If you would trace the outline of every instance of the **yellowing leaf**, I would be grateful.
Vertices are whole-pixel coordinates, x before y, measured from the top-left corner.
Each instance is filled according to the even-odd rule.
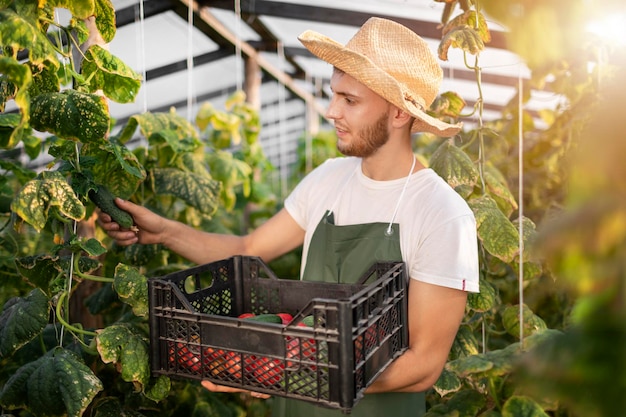
[[[478,236],[484,247],[489,253],[507,263],[512,261],[519,252],[519,235],[517,230],[512,223],[499,209],[495,201],[487,195],[477,198],[470,199],[468,203],[475,215],[478,230]]]
[[[114,324],[97,331],[97,349],[103,362],[106,363],[114,363],[125,381],[138,383],[144,388],[149,381],[150,373],[148,357],[149,351],[147,340],[129,326],[124,324]]]
[[[137,73],[118,58],[105,49],[98,45],[92,45],[85,54],[85,59],[83,62],[83,74],[85,78],[90,80],[90,88],[91,92],[102,90],[106,97],[119,103],[128,103],[134,101],[141,85],[141,75]]]
[[[45,226],[47,222],[50,209],[54,208],[62,215],[73,220],[79,221],[83,219],[85,215],[85,208],[61,173],[56,172],[44,172],[38,177],[25,184],[13,201],[11,207],[13,211],[25,221],[33,226],[36,230],[41,231]]]
[[[94,141],[104,141],[108,133],[110,119],[108,111],[108,105],[104,97],[93,94],[87,94],[72,90],[66,90],[59,93],[45,93],[33,98],[31,105],[31,124],[34,129],[55,134],[64,139],[78,140],[84,143]]]
[[[131,306],[134,314],[140,317],[148,316],[148,291],[147,278],[135,268],[122,264],[118,264],[115,270],[113,287],[122,301]]]
[[[483,40],[478,32],[469,26],[465,25],[466,26],[456,27],[443,36],[438,48],[438,56],[441,60],[446,61],[448,60],[448,51],[450,47],[458,48],[473,55],[477,54],[483,50],[485,46]]]

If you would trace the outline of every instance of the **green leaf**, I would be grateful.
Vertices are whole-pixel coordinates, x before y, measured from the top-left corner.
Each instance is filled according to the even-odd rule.
[[[36,22],[20,15],[9,9],[0,10],[0,45],[11,48],[16,52],[23,50],[28,50],[30,63],[36,65],[43,65],[47,59],[55,67],[59,67],[59,63],[56,52],[43,32],[39,30]]]
[[[449,417],[475,417],[485,405],[485,396],[476,390],[466,389],[455,393],[446,403],[435,405],[437,406],[431,408],[423,417],[432,417],[436,416]]]
[[[149,139],[152,135],[166,130],[170,130],[174,131],[180,140],[190,137],[197,140],[198,136],[195,127],[185,118],[172,111],[169,113],[144,113],[140,115],[132,116],[129,120],[122,133],[124,139],[132,137],[132,133],[136,130],[137,124],[143,136]],[[128,136],[129,132],[131,136]]]
[[[429,165],[441,177],[448,182],[451,187],[456,188],[462,185],[472,189],[478,181],[479,175],[477,170],[472,161],[467,154],[457,147],[450,141],[446,139],[431,156]]]
[[[200,130],[204,131],[209,125],[213,116],[217,111],[211,102],[204,102],[200,107],[196,115],[195,121]]]
[[[122,264],[118,264],[115,270],[113,287],[119,296],[121,300],[131,306],[134,314],[140,317],[144,317],[148,315],[148,290],[147,279],[144,275],[140,273],[138,269]]]
[[[70,255],[61,257],[47,254],[38,255],[16,258],[15,263],[19,273],[28,282],[42,290],[51,297],[55,291],[54,285],[55,281],[60,277],[60,281],[64,282],[63,277],[67,276],[69,272],[71,259]],[[99,260],[82,256],[79,260],[79,267],[82,272],[86,273],[90,273],[101,267]]]
[[[134,244],[126,247],[124,251],[124,257],[129,264],[135,266],[144,266],[148,264],[152,261],[159,258],[159,256],[165,248],[160,244]]]
[[[201,143],[197,140],[191,137],[180,138],[179,133],[174,130],[169,129],[161,131],[152,134],[149,141],[150,147],[160,146],[165,144],[171,148],[173,152],[178,153],[191,152],[200,147]]]
[[[74,352],[57,347],[35,361],[22,366],[6,383],[0,393],[0,403],[7,408],[26,408],[35,415],[42,416],[59,416],[80,417],[95,397],[103,388],[102,383]]]
[[[211,168],[211,172],[214,178],[223,183],[222,192],[222,197],[226,202],[225,207],[228,211],[233,208],[236,202],[236,187],[243,186],[243,196],[248,197],[251,191],[251,182],[252,168],[245,162],[235,158],[231,152],[219,151],[207,156],[208,162]]]
[[[441,60],[446,61],[448,60],[448,51],[450,47],[458,48],[473,55],[480,53],[485,47],[484,42],[478,32],[468,25],[463,25],[465,26],[456,27],[452,29],[443,36],[438,48],[438,56]]]
[[[38,131],[53,133],[65,139],[77,140],[84,143],[95,141],[104,141],[108,133],[110,120],[108,109],[108,105],[105,98],[99,95],[82,93],[74,90],[66,90],[59,93],[45,93],[33,98],[31,105],[31,126]]]
[[[30,115],[30,100],[28,88],[32,81],[32,75],[30,69],[27,65],[23,65],[13,58],[0,56],[0,72],[6,80],[5,83],[8,82],[16,88],[14,97],[14,101],[20,112],[20,116],[14,115],[1,115],[5,120],[0,125],[0,147],[9,148],[15,147],[24,137],[26,128]],[[0,45],[2,45],[1,32],[0,34]],[[0,12],[0,22],[2,17],[2,12]],[[3,25],[5,24],[0,24],[0,32]],[[1,106],[4,107],[4,101]]]
[[[446,364],[446,367],[461,377],[467,377],[473,374],[484,373],[493,368],[493,363],[484,355],[480,354],[461,358],[451,361]]]
[[[25,298],[13,298],[7,301],[0,316],[0,357],[7,357],[41,333],[48,322],[49,316],[49,309],[48,298],[41,289],[33,289]]]
[[[90,80],[90,88],[92,92],[100,90],[110,99],[119,103],[128,103],[134,101],[141,86],[141,75],[137,73],[128,66],[121,60],[99,45],[91,45],[85,54],[82,71],[84,77]]]
[[[32,79],[32,84],[29,88],[29,93],[30,97],[34,97],[44,93],[49,93],[58,92],[60,87],[60,82],[56,68],[51,65],[47,65],[40,68],[38,67],[31,67]]]
[[[455,373],[451,372],[444,368],[440,376],[435,384],[432,388],[442,397],[443,397],[452,392],[458,392],[461,388],[461,381]]]
[[[456,92],[449,91],[438,95],[430,107],[429,113],[437,117],[447,117],[458,118],[463,110],[466,106],[465,100]]]
[[[549,417],[549,413],[548,415],[539,404],[529,397],[521,396],[511,396],[505,403],[502,410],[502,417]]]
[[[77,252],[84,251],[90,256],[98,256],[102,255],[108,251],[106,249],[98,239],[92,238],[86,239],[82,237],[77,237],[70,242],[70,248],[73,252]]]
[[[149,349],[147,341],[135,331],[128,326],[123,324],[115,324],[98,331],[97,342],[97,348],[101,358],[104,363],[115,363],[117,368],[121,373],[123,380],[129,382],[137,382],[144,388],[149,381],[150,373],[148,357]]]
[[[144,417],[145,415],[133,410],[123,408],[123,407],[120,401],[117,397],[105,397],[97,400],[93,407],[94,412],[93,417]]]
[[[510,216],[518,207],[516,200],[510,191],[503,175],[491,164],[485,164],[484,177],[487,190],[489,194],[496,202],[501,211],[507,216]]]
[[[81,158],[91,158],[97,161],[97,164],[91,168],[94,182],[98,184],[107,184],[107,188],[115,195],[127,200],[137,190],[139,186],[146,178],[146,173],[144,168],[133,153],[127,148],[112,141],[102,143],[93,143],[83,146],[81,150]]]
[[[152,170],[152,175],[154,182],[154,189],[157,194],[166,194],[175,196],[183,200],[188,204],[206,215],[210,215],[214,214],[218,207],[220,188],[221,190],[221,183],[210,178],[205,175],[200,175],[171,168],[157,169]]]
[[[105,43],[109,43],[114,39],[116,32],[116,19],[114,6],[110,0],[95,0],[95,6],[96,26]]]
[[[47,222],[50,209],[54,207],[62,215],[73,220],[79,221],[83,219],[85,215],[85,208],[61,173],[57,171],[51,172],[43,172],[36,178],[25,184],[13,201],[11,207],[13,211],[25,221],[33,226],[36,230],[41,231],[45,226]]]
[[[451,349],[450,356],[453,358],[457,358],[471,356],[479,353],[479,344],[470,327],[466,325],[462,325],[459,329],[456,336]]]
[[[168,395],[170,391],[171,387],[171,382],[170,378],[164,375],[161,375],[156,378],[151,378],[149,386],[146,388],[144,393],[146,397],[156,402],[164,400]]]
[[[94,14],[94,0],[48,0],[49,5],[54,8],[63,8],[67,9],[72,13],[73,17],[80,19],[86,19]]]
[[[484,15],[473,10],[467,10],[466,12],[454,18],[445,25],[442,31],[442,40],[438,49],[438,54],[441,60],[447,61],[448,48],[453,47],[459,48],[471,54],[477,54],[484,49],[486,43],[491,42],[491,35]]]
[[[478,236],[483,246],[489,253],[507,263],[511,262],[519,254],[519,235],[517,230],[509,219],[501,212],[493,199],[487,195],[477,198],[473,198],[468,201],[469,206],[473,211],[476,219]]]
[[[522,308],[523,314],[522,316],[523,320],[523,325],[524,335],[529,335],[542,332],[548,328],[544,321],[531,310],[528,306],[524,305]],[[520,335],[520,310],[519,306],[507,306],[502,313],[502,319],[504,327],[510,335],[517,337]]]
[[[490,310],[496,306],[498,302],[497,292],[493,285],[488,281],[480,278],[480,293],[472,293],[468,294],[468,307],[474,311],[481,312],[485,312]]]

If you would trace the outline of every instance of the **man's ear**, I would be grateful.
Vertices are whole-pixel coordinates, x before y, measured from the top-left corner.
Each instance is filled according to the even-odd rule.
[[[401,128],[408,124],[409,128],[412,125],[414,117],[408,113],[400,109],[401,108],[394,107],[393,112],[394,117],[392,122],[395,128]]]

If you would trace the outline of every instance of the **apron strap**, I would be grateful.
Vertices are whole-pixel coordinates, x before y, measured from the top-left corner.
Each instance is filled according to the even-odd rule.
[[[394,212],[388,227],[385,232],[386,236],[390,236],[393,234],[393,230],[392,225],[394,221],[400,206],[401,201],[409,183],[412,174],[416,163],[416,158],[414,154],[411,168],[408,174],[402,190],[397,202]]]

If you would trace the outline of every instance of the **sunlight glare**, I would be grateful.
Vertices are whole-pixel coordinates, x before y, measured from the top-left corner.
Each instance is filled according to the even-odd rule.
[[[626,14],[614,14],[605,17],[601,20],[595,20],[589,23],[586,28],[588,32],[597,36],[606,42],[618,45],[626,45]]]

